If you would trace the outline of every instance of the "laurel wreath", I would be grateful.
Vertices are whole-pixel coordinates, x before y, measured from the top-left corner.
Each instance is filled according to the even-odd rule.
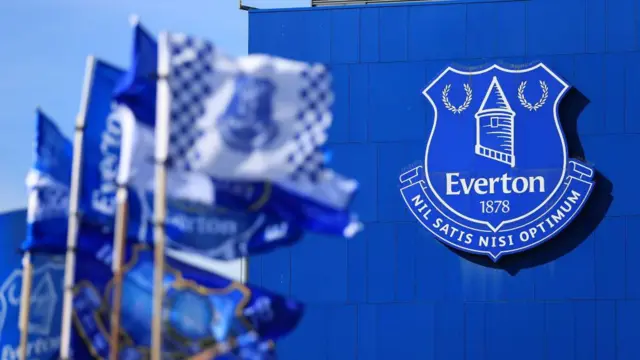
[[[455,114],[459,114],[465,110],[469,107],[472,99],[472,90],[468,84],[463,85],[466,95],[465,100],[462,105],[457,107],[451,104],[448,97],[451,88],[451,84],[449,84],[444,87],[442,94],[442,100],[445,107],[449,110]]]
[[[522,81],[518,89],[518,98],[522,106],[531,111],[536,111],[542,107],[546,102],[548,98],[548,88],[547,84],[543,81],[539,81],[540,86],[542,93],[540,99],[534,104],[529,103],[525,97],[524,92],[528,81]]]

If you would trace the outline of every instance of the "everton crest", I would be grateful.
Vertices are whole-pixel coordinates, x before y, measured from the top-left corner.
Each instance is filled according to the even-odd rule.
[[[218,123],[223,140],[230,147],[238,151],[248,153],[255,150],[269,148],[280,132],[276,123],[271,117],[272,111],[272,99],[275,92],[275,85],[268,80],[252,78],[247,76],[239,76],[236,82],[236,89],[228,107]]]
[[[495,65],[476,71],[464,71],[448,67],[422,92],[434,109],[433,125],[427,143],[424,164],[401,175],[402,195],[407,205],[418,220],[441,241],[455,248],[472,253],[489,255],[495,262],[505,254],[516,253],[537,246],[555,235],[570,223],[584,205],[593,188],[594,168],[568,157],[568,151],[558,114],[559,103],[570,87],[567,83],[543,64],[539,63],[529,68],[508,69]]]

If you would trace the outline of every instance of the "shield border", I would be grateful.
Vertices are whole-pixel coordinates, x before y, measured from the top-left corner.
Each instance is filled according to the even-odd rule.
[[[487,226],[492,231],[496,233],[505,225],[527,218],[537,211],[550,201],[556,194],[566,176],[568,159],[569,159],[567,141],[559,117],[558,111],[559,105],[562,100],[571,87],[567,82],[547,67],[544,63],[538,62],[537,64],[527,67],[518,68],[516,65],[511,65],[512,69],[507,68],[498,64],[494,64],[488,67],[473,71],[459,70],[450,65],[444,70],[433,80],[429,84],[421,93],[427,98],[431,105],[434,112],[433,123],[425,149],[424,164],[424,173],[427,184],[429,188],[433,189],[429,176],[428,167],[428,156],[431,143],[437,125],[438,117],[438,109],[434,100],[428,95],[428,91],[443,77],[450,72],[468,76],[479,75],[495,69],[512,74],[529,72],[537,69],[542,68],[546,71],[564,87],[556,97],[553,111],[555,124],[562,143],[563,153],[563,171],[555,187],[548,197],[535,208],[527,213],[516,218],[504,221],[494,227],[489,221],[481,221],[466,216],[451,208],[435,191],[431,191],[439,202],[444,207],[452,214],[460,218],[470,222]]]

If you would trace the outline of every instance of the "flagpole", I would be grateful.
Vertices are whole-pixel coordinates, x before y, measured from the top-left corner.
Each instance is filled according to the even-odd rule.
[[[242,258],[241,259],[241,271],[240,282],[244,284],[247,283],[249,274],[249,270],[248,257],[244,257]]]
[[[23,255],[22,260],[22,266],[23,270],[22,274],[21,293],[18,327],[20,332],[20,341],[18,351],[18,356],[19,360],[27,360],[27,355],[28,338],[30,314],[30,300],[32,287],[33,271],[33,265],[31,261],[31,255],[30,251],[26,251]],[[27,222],[30,222],[33,216],[32,212],[35,210],[38,205],[38,190],[31,190],[28,196],[27,209]],[[41,112],[40,107],[37,112]]]
[[[110,325],[110,349],[109,356],[110,360],[118,360],[118,356],[120,352],[120,343],[119,339],[121,324],[121,318],[122,298],[124,251],[128,233],[128,172],[130,165],[131,148],[126,149],[122,144],[121,151],[120,167],[118,178],[118,188],[116,198],[117,203],[113,249],[113,260],[112,264],[113,278],[113,284],[112,303]],[[124,128],[133,126],[134,119],[127,116],[127,118],[121,118],[121,126]],[[132,28],[136,26],[139,22],[139,17],[134,14],[129,16],[129,23]],[[121,143],[126,143],[124,136],[130,136],[132,132],[123,131]],[[127,175],[122,179],[123,168],[127,170]],[[129,154],[122,154],[127,151]]]
[[[163,282],[165,255],[165,233],[164,228],[166,217],[166,183],[167,173],[166,164],[168,155],[170,112],[170,91],[167,79],[169,72],[169,55],[167,51],[168,37],[167,32],[161,32],[158,39],[158,69],[155,139],[155,188],[153,213],[154,217],[154,272],[153,303],[151,360],[161,360],[162,350],[162,331],[164,286]]]
[[[119,183],[116,197],[117,201],[113,250],[113,260],[112,264],[113,276],[113,284],[112,303],[110,325],[110,343],[109,360],[118,360],[118,356],[120,351],[119,344],[119,339],[121,319],[122,290],[123,276],[124,245],[126,240],[128,227],[128,191],[125,183]]]
[[[28,334],[30,311],[30,299],[32,286],[33,266],[31,260],[31,252],[25,252],[22,259],[22,267],[23,267],[21,291],[21,301],[19,317],[20,340],[19,351],[19,360],[27,360],[27,354]],[[37,196],[37,194],[34,190],[29,196]]]
[[[75,282],[75,272],[77,237],[80,224],[79,201],[80,185],[82,176],[81,171],[83,142],[84,138],[84,129],[87,111],[89,94],[93,82],[95,65],[95,58],[92,56],[87,56],[86,65],[79,113],[76,120],[73,149],[73,157],[70,189],[68,223],[68,229],[65,261],[63,307],[62,312],[61,326],[60,355],[60,360],[70,360],[70,354],[72,318],[73,302],[73,289]]]

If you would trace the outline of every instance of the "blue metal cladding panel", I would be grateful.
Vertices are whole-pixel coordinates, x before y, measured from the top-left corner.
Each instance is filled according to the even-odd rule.
[[[461,0],[435,3],[258,11],[250,12],[250,51],[329,63],[334,70],[336,95],[335,120],[330,142],[335,168],[360,180],[362,188],[354,206],[368,225],[364,232],[351,241],[312,235],[294,247],[251,259],[249,280],[308,302],[309,310],[298,330],[278,345],[281,359],[360,360],[414,359],[461,360],[592,360],[639,360],[640,356],[640,199],[638,155],[640,151],[640,35],[636,0]],[[580,216],[564,232],[541,247],[500,261],[497,265],[458,254],[432,238],[407,211],[398,189],[398,174],[422,161],[425,142],[434,115],[420,91],[449,64],[474,66],[493,62],[522,63],[542,60],[575,87],[582,110],[564,102],[560,111],[571,155],[584,157],[598,169],[596,190]]]

